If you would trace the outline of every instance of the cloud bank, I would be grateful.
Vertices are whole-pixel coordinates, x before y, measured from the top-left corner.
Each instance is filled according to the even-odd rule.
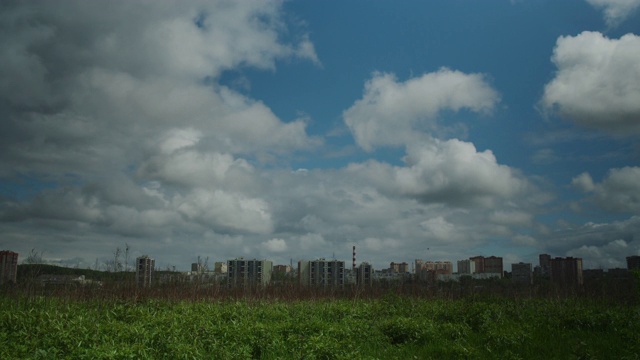
[[[72,0],[55,2],[29,1],[3,3],[0,20],[0,182],[9,189],[0,199],[0,246],[26,252],[34,248],[56,263],[91,267],[128,243],[133,255],[150,254],[162,265],[183,267],[199,256],[218,261],[239,256],[269,258],[278,263],[314,257],[343,257],[356,244],[360,259],[381,266],[414,258],[452,260],[495,249],[500,243],[527,253],[549,248],[562,255],[574,251],[615,253],[624,243],[633,248],[636,219],[598,227],[593,224],[575,225],[573,231],[554,233],[538,221],[538,216],[553,197],[542,181],[505,162],[488,146],[442,134],[457,126],[455,117],[470,121],[494,114],[502,98],[487,74],[434,67],[419,75],[400,80],[392,72],[376,71],[354,81],[357,94],[341,103],[336,112],[352,136],[346,145],[328,144],[331,135],[311,133],[307,124],[323,120],[307,116],[279,117],[267,101],[224,85],[225,74],[247,70],[275,73],[293,62],[302,62],[321,72],[321,56],[303,25],[291,24],[281,2],[233,1],[154,2],[153,6],[127,2],[98,3]],[[637,131],[637,38],[634,34],[611,40],[596,32],[559,38],[553,60],[559,71],[545,89],[541,107],[581,124],[611,131]],[[573,180],[575,185],[587,192],[582,204],[594,202],[604,209],[637,214],[637,168],[615,168],[598,184],[587,172]],[[318,165],[329,146],[346,146],[357,155],[332,168]],[[558,154],[549,149],[533,156],[541,164],[551,164]],[[576,233],[592,235],[583,243]]]

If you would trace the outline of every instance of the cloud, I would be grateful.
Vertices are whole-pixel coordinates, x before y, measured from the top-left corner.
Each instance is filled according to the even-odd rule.
[[[583,267],[594,268],[608,269],[617,268],[626,268],[626,256],[629,256],[630,247],[628,243],[622,239],[618,239],[599,246],[590,246],[584,245],[576,249],[571,250],[567,252],[567,256],[579,257],[583,259]]]
[[[438,114],[445,110],[458,111],[462,109],[468,109],[475,112],[490,112],[499,100],[498,92],[494,91],[481,74],[467,74],[442,67],[438,72],[429,73],[400,83],[393,74],[383,73],[374,73],[372,78],[366,82],[363,97],[343,112],[343,118],[359,146],[368,152],[378,146],[402,146],[416,140],[415,132],[429,132],[435,129]]]
[[[217,190],[212,191],[201,189],[194,189],[185,196],[178,196],[173,200],[178,212],[190,220],[195,221],[204,226],[213,228],[221,232],[245,232],[263,234],[271,233],[273,229],[273,224],[269,205],[261,198],[250,198],[243,194],[233,193]]]
[[[460,240],[460,235],[463,234],[458,233],[454,225],[441,216],[437,216],[423,221],[420,225],[424,230],[426,234],[428,239],[433,240],[440,242],[447,241],[453,241]]]
[[[583,191],[592,192],[595,188],[595,186],[591,177],[588,173],[583,173],[573,178],[571,184],[577,188]]]
[[[627,255],[640,254],[640,240],[638,236],[640,229],[640,217],[633,216],[625,220],[602,223],[569,224],[564,228],[548,233],[538,239],[545,251],[556,256],[580,255],[587,258],[583,264],[584,268],[598,268],[599,257],[613,259],[617,262],[619,268]],[[589,256],[585,252],[592,251],[598,248],[601,253]],[[622,242],[626,243],[626,247],[621,246]]]
[[[517,235],[513,237],[512,241],[516,244],[526,246],[533,247],[537,247],[539,244],[535,237],[529,235],[517,234]]]
[[[287,251],[288,247],[286,242],[284,239],[274,238],[262,243],[262,246],[265,251],[272,253],[281,253]]]
[[[512,238],[522,226],[536,225],[535,212],[546,195],[516,169],[500,164],[491,150],[479,150],[472,142],[436,138],[444,125],[438,122],[450,112],[491,113],[500,99],[483,74],[467,74],[446,68],[400,82],[392,74],[376,73],[367,81],[363,95],[342,114],[358,145],[367,151],[384,146],[401,146],[406,151],[401,161],[360,160],[343,167],[323,168],[308,162],[298,172],[287,165],[301,154],[323,146],[323,139],[307,134],[307,115],[282,120],[263,100],[251,98],[219,82],[223,73],[249,68],[273,71],[285,60],[298,59],[322,66],[308,34],[290,29],[279,2],[196,1],[185,4],[157,1],[152,8],[136,3],[40,2],[8,2],[0,16],[0,117],[0,179],[30,187],[29,195],[0,198],[0,243],[23,249],[40,248],[50,257],[84,258],[91,267],[95,256],[103,258],[128,242],[134,255],[151,254],[160,266],[190,264],[199,256],[211,256],[213,262],[239,256],[268,255],[276,264],[313,257],[351,258],[351,245],[358,245],[359,257],[378,265],[410,259],[419,254],[453,260],[470,256],[468,252],[497,237]],[[353,148],[344,147],[335,152],[343,154]]]
[[[637,65],[640,57],[640,37],[633,34],[627,34],[618,39],[610,39],[597,32],[584,32],[576,36],[564,36],[559,38],[553,53],[552,60],[558,69],[553,80],[546,84],[540,104],[546,112],[558,114],[584,126],[605,130],[612,133],[639,135],[640,129],[640,69]]]
[[[517,211],[499,210],[491,213],[489,218],[493,223],[511,226],[530,226],[533,222],[533,217],[531,214],[521,211]]]
[[[230,154],[226,154],[214,152],[201,152],[193,150],[186,150],[167,155],[158,153],[149,157],[140,167],[137,175],[142,178],[155,180],[170,185],[177,185],[187,188],[194,187],[213,188],[233,190],[242,190],[257,186],[256,179],[256,170],[249,162],[241,158],[236,158]]]
[[[36,2],[11,3],[3,7],[0,60],[3,64],[0,75],[0,114],[4,119],[0,133],[0,163],[3,169],[0,175],[9,176],[13,173],[83,174],[110,173],[144,160],[145,156],[158,150],[166,154],[197,144],[202,151],[250,154],[265,159],[292,151],[312,148],[321,142],[306,135],[304,119],[281,120],[264,104],[218,84],[217,80],[224,71],[238,66],[274,69],[277,60],[293,57],[319,62],[307,34],[299,34],[299,42],[284,43],[280,34],[287,31],[279,3],[254,1],[238,3],[233,1],[195,2],[179,5],[169,1],[158,1],[151,7],[136,3],[91,4],[80,1],[64,1],[55,4]]]
[[[433,139],[430,143],[412,146],[404,160],[407,166],[394,166],[373,160],[359,164],[351,164],[347,170],[356,176],[367,178],[384,193],[411,197],[426,203],[471,204],[490,206],[498,199],[511,197],[522,192],[528,185],[526,180],[522,179],[509,167],[498,164],[491,151],[478,152],[473,144],[455,139],[443,141]]]
[[[551,164],[556,162],[560,160],[560,157],[556,154],[554,150],[549,148],[544,148],[546,149],[541,149],[536,152],[531,158],[532,162],[536,164]]]
[[[321,65],[308,34],[289,31],[279,2],[196,1],[185,4],[157,0],[152,7],[134,3],[91,4],[81,1],[62,1],[55,4],[28,1],[4,4],[0,22],[0,110],[0,176],[3,180],[20,179],[25,175],[36,180],[35,196],[22,199],[1,199],[0,216],[7,239],[35,247],[65,242],[97,252],[120,238],[147,252],[161,251],[172,257],[188,248],[203,249],[189,239],[204,239],[231,253],[228,240],[241,247],[247,237],[271,233],[275,227],[270,205],[261,197],[263,180],[253,164],[316,148],[322,140],[306,135],[306,118],[280,120],[265,104],[219,84],[219,78],[225,71],[242,67],[274,70],[279,60],[295,58]],[[44,182],[52,184],[53,189],[37,189]],[[65,247],[53,247],[55,252],[70,251]],[[254,237],[250,245],[260,243]]]
[[[640,0],[585,0],[591,5],[596,8],[603,10],[606,23],[610,27],[615,27],[625,20],[635,11],[640,7]]]
[[[640,167],[626,167],[610,169],[606,177],[599,183],[594,183],[592,177],[587,173],[580,174],[572,180],[572,184],[581,190],[586,192],[593,193],[593,200],[602,208],[610,211],[619,212],[629,212],[635,214],[640,214]]]

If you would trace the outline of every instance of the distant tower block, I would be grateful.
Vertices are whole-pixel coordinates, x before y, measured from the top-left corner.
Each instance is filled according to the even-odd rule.
[[[143,256],[136,258],[136,282],[138,287],[147,287],[151,286],[155,264],[155,260],[144,254]]]
[[[354,244],[353,249],[352,266],[352,270],[355,271],[356,269],[356,248]]]

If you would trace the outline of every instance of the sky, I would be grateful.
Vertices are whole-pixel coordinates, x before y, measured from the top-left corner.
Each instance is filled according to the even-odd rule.
[[[129,256],[151,255],[159,267],[186,271],[199,257],[211,263],[240,257],[267,259],[279,264],[322,258],[351,261],[352,246],[356,246],[357,260],[384,270],[390,262],[455,261],[478,255],[503,257],[506,271],[519,261],[538,263],[538,254],[582,257],[584,268],[626,267],[625,257],[640,253],[640,0],[256,1],[33,1],[2,1],[0,13],[0,248],[19,252],[22,260],[35,251],[48,263],[83,268],[105,268],[118,249],[129,248]]]

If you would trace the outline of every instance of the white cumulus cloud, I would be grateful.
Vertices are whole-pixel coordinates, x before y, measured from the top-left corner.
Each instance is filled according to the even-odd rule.
[[[436,72],[430,73],[400,83],[393,74],[383,73],[375,73],[371,79],[366,82],[363,97],[343,113],[344,120],[351,131],[358,145],[368,151],[377,146],[401,146],[416,140],[415,132],[429,132],[435,128],[438,114],[444,110],[457,111],[464,108],[477,112],[490,112],[499,100],[497,92],[488,84],[484,76],[480,74],[466,74],[462,72],[443,68]]]
[[[522,179],[509,167],[498,164],[494,155],[489,151],[478,152],[473,144],[455,139],[444,141],[436,140],[409,148],[405,160],[406,166],[395,166],[373,160],[363,163],[350,165],[348,170],[356,176],[366,177],[383,192],[393,194],[413,197],[426,203],[471,204],[492,205],[496,199],[507,198],[518,194],[528,186],[526,180]]]
[[[585,0],[591,5],[604,11],[605,20],[608,26],[614,27],[623,22],[626,18],[640,7],[640,0]]]
[[[558,39],[552,58],[557,70],[554,79],[546,84],[541,102],[542,108],[547,112],[556,112],[578,124],[620,134],[640,134],[640,57],[640,37],[633,34],[627,34],[618,39],[611,39],[598,32],[585,32],[575,36],[563,36]]]
[[[630,212],[636,214],[640,214],[640,167],[626,167],[610,169],[606,177],[599,183],[594,183],[592,177],[587,173],[580,174],[572,180],[572,184],[583,191],[593,193],[593,198],[599,206],[605,209],[618,212]]]

